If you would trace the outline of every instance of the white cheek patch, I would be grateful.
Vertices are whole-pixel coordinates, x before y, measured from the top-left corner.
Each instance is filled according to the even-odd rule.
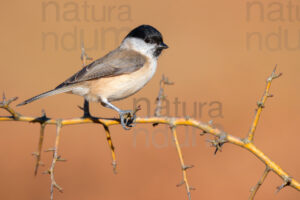
[[[121,48],[125,48],[134,50],[141,53],[142,54],[150,58],[154,58],[154,52],[156,48],[156,45],[154,44],[150,44],[145,42],[141,39],[135,38],[127,38],[122,42],[121,47]]]

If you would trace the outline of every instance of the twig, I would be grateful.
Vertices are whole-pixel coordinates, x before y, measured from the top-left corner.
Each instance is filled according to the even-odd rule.
[[[38,171],[39,166],[45,165],[41,162],[41,156],[43,143],[44,137],[44,133],[46,125],[46,123],[45,123],[49,118],[48,119],[44,110],[42,110],[42,116],[34,119],[34,120],[30,122],[35,123],[40,123],[41,128],[40,129],[40,135],[38,145],[38,150],[31,155],[34,155],[36,158],[36,163],[34,173],[36,176]]]
[[[116,159],[115,148],[112,142],[110,131],[108,126],[104,125],[103,126],[106,134],[106,138],[111,151],[112,157],[112,161],[113,171],[115,175],[117,173],[116,169],[117,165]]]
[[[277,191],[275,192],[278,192],[284,188],[285,187],[290,185],[292,180],[292,178],[288,176],[287,176],[283,178],[284,182],[283,184],[277,187]]]
[[[270,169],[267,165],[266,168],[260,179],[256,185],[252,188],[250,192],[251,192],[249,199],[249,200],[253,200],[258,190],[263,183],[267,176],[270,171]]]
[[[64,190],[56,183],[54,175],[54,171],[55,165],[57,161],[65,161],[60,159],[60,156],[58,156],[58,149],[60,137],[60,133],[62,125],[62,120],[58,119],[56,122],[57,129],[56,131],[56,135],[55,144],[54,148],[53,148],[47,151],[53,151],[53,157],[51,166],[49,170],[49,172],[51,179],[50,195],[50,199],[53,200],[53,196],[54,188],[58,189],[61,192]]]
[[[261,112],[265,105],[265,103],[268,97],[274,97],[269,92],[270,87],[273,80],[281,76],[282,74],[283,73],[275,74],[277,66],[278,65],[276,65],[273,70],[270,76],[267,80],[267,83],[265,91],[260,101],[256,103],[258,108],[257,108],[253,122],[247,137],[247,142],[252,142],[253,140],[255,131],[261,114]]]
[[[87,63],[88,60],[93,60],[93,58],[88,56],[85,50],[84,43],[82,40],[81,47],[81,56],[82,66],[85,67]]]
[[[14,97],[10,99],[6,100],[6,97],[4,92],[3,94],[2,101],[0,101],[0,108],[2,108],[6,110],[6,111],[10,113],[12,118],[17,120],[20,116],[20,114],[18,113],[9,106],[10,104],[18,99],[18,97]]]
[[[36,163],[34,173],[36,176],[38,171],[39,166],[43,165],[43,163],[41,161],[41,155],[43,143],[44,137],[44,133],[46,125],[45,123],[41,123],[40,132],[40,134],[38,146],[38,151],[33,153],[33,154],[36,158]]]
[[[167,78],[163,75],[162,74],[162,78],[160,82],[160,86],[159,93],[156,99],[156,106],[154,114],[155,117],[157,117],[161,116],[162,102],[166,97],[164,93],[164,86],[167,85],[173,85],[174,83],[169,81],[168,78]]]
[[[191,200],[191,193],[190,189],[191,189],[188,183],[186,172],[186,170],[192,167],[193,166],[185,166],[183,158],[182,153],[179,142],[177,137],[176,128],[174,125],[171,125],[171,129],[173,137],[174,142],[176,146],[177,152],[180,160],[182,173],[183,177],[183,181],[176,186],[182,186],[180,185],[185,184],[188,197],[189,200]]]

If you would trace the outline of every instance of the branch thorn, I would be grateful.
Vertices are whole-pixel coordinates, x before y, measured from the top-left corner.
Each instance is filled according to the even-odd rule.
[[[55,147],[51,147],[53,148],[50,148],[44,151],[47,152],[53,152],[57,149]]]
[[[283,184],[277,187],[276,193],[277,193],[283,189],[284,187],[289,186],[291,182],[291,178],[289,177],[287,177],[283,179],[285,179],[285,180]]]
[[[183,179],[179,184],[176,185],[176,187],[178,187],[182,186],[185,182]]]
[[[181,168],[184,170],[186,170],[194,167],[194,165],[185,165]]]

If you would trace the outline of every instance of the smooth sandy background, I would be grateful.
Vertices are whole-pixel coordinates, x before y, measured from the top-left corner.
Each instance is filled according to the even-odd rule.
[[[83,2],[53,0],[53,5],[43,11],[43,4],[49,1],[17,1],[3,1],[0,10],[0,54],[1,58],[0,91],[4,91],[8,97],[19,96],[19,102],[37,94],[53,88],[81,68],[79,31],[84,31],[86,47],[95,44],[94,33],[98,31],[98,47],[87,51],[92,58],[99,58],[118,46],[113,34],[107,33],[102,41],[103,31],[112,28],[129,30],[141,24],[151,24],[161,31],[165,41],[171,47],[160,56],[157,72],[149,84],[136,95],[115,104],[124,109],[132,108],[134,98],[148,98],[153,115],[154,101],[158,93],[160,77],[165,73],[176,85],[165,88],[170,102],[170,116],[175,114],[174,101],[176,97],[187,105],[186,115],[180,104],[178,116],[193,115],[193,103],[208,103],[195,118],[206,122],[212,119],[223,127],[225,131],[236,136],[244,137],[249,129],[257,102],[264,90],[266,80],[276,63],[283,76],[272,84],[271,93],[276,96],[268,101],[262,114],[255,137],[255,144],[293,177],[300,181],[299,134],[300,110],[299,80],[300,72],[300,29],[295,9],[300,7],[299,1],[290,1],[293,6],[288,9],[289,1],[265,1],[254,4],[247,13],[247,5],[253,1],[181,1],[175,0],[157,1],[124,0],[88,1],[89,8],[84,19]],[[55,172],[56,180],[64,190],[63,194],[55,191],[55,199],[90,200],[102,199],[109,200],[129,199],[136,200],[187,199],[184,187],[175,187],[182,180],[179,161],[175,148],[172,144],[170,132],[162,125],[154,128],[150,125],[139,125],[130,131],[125,131],[119,126],[111,127],[112,138],[116,148],[118,167],[118,175],[113,175],[110,152],[107,145],[103,128],[94,124],[63,126],[59,153],[67,162],[57,164]],[[248,199],[250,188],[256,184],[264,169],[264,165],[250,153],[238,147],[228,144],[224,145],[223,152],[213,155],[213,150],[206,141],[209,137],[199,137],[199,130],[192,133],[192,129],[178,128],[180,138],[183,144],[187,133],[189,142],[182,148],[186,164],[194,164],[194,168],[188,171],[189,183],[197,189],[192,192],[192,199],[226,199],[235,200]],[[49,167],[51,160],[51,153],[43,153],[42,160],[46,166],[40,169],[38,176],[33,175],[35,161],[30,152],[36,151],[39,134],[39,125],[19,122],[1,122],[0,127],[0,199],[6,200],[25,199],[49,199],[50,181],[49,176],[40,174]],[[56,118],[69,118],[83,115],[76,105],[82,105],[82,98],[75,96],[62,94],[35,102],[26,106],[17,108],[18,112],[31,116],[39,116],[42,109],[46,110],[48,116]],[[276,187],[284,183],[276,174],[270,173],[257,195],[256,199],[269,200],[293,200],[300,199],[300,193],[288,186],[276,194]],[[93,115],[108,117],[117,117],[116,113],[94,103],[91,107]],[[55,126],[46,126],[44,150],[54,145]],[[223,117],[212,117],[208,104],[215,101],[221,102]],[[43,33],[54,33],[60,42],[55,50],[53,39],[47,39],[43,49]],[[72,47],[73,42],[69,36],[62,36],[74,31],[74,27],[77,31],[76,41],[78,45],[69,51],[64,47]],[[74,17],[69,11],[78,6],[78,21],[71,21]],[[250,48],[247,44],[247,34],[257,32],[258,36],[250,39]],[[93,12],[99,19],[103,14],[107,17],[99,22],[90,19]],[[146,105],[143,101],[140,116],[147,116]],[[116,36],[121,41],[128,31],[123,31]],[[262,39],[261,50],[258,45],[258,37]],[[58,8],[58,21],[54,6]],[[108,8],[115,7],[109,15]],[[0,115],[6,115],[5,111],[0,111]]]

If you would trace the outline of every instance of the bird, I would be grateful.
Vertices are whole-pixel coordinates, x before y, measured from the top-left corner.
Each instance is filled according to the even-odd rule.
[[[102,57],[92,62],[53,89],[28,99],[16,106],[20,106],[25,105],[39,99],[62,93],[69,93],[81,96],[88,102],[98,102],[103,106],[117,111],[120,117],[120,122],[123,128],[132,127],[128,124],[125,116],[132,116],[132,110],[122,110],[111,103],[111,102],[124,99],[136,93],[144,87],[151,79],[155,73],[157,68],[157,61],[163,50],[167,49],[168,45],[164,43],[162,34],[155,28],[153,26],[144,24],[137,27],[130,31],[118,47]]]

